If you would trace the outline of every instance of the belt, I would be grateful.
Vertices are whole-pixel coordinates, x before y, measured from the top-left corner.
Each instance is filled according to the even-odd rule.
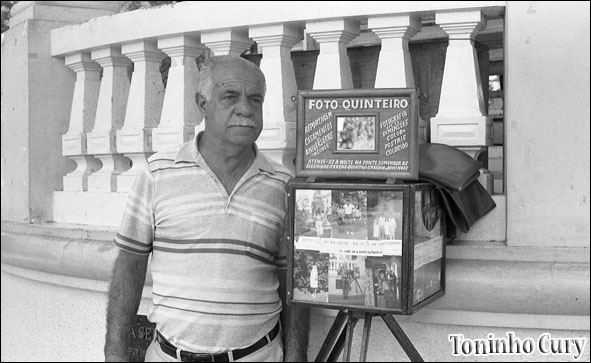
[[[279,332],[279,321],[274,328],[266,335],[252,345],[246,348],[215,354],[201,353],[197,353],[181,350],[180,349],[179,356],[182,362],[230,362],[230,353],[232,354],[233,360],[237,360],[247,356],[255,352],[273,341]],[[158,330],[156,340],[160,344],[162,351],[171,356],[177,359],[177,348],[164,338]]]

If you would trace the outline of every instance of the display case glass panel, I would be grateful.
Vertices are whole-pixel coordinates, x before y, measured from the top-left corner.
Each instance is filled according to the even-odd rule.
[[[291,280],[288,286],[288,301],[338,308],[345,307],[393,312],[401,314],[412,313],[413,307],[435,293],[442,292],[441,280],[443,239],[441,224],[441,210],[433,211],[423,206],[430,196],[436,195],[428,184],[399,185],[319,183],[303,183],[290,185],[290,213],[288,226],[290,239],[293,243],[288,258],[288,269]],[[416,226],[416,231],[409,233],[411,225]],[[424,225],[423,209],[428,215]],[[418,247],[419,254],[413,254]]]

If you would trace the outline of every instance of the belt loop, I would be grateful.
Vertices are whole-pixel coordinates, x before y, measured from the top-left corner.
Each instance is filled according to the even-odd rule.
[[[177,348],[176,351],[176,358],[180,361],[182,361],[181,353],[181,349],[179,348]]]
[[[269,334],[265,335],[265,337],[267,341],[267,345],[271,345],[271,341],[272,342],[269,336]]]
[[[233,351],[231,351],[231,350],[227,352],[228,356],[230,362],[234,362]]]

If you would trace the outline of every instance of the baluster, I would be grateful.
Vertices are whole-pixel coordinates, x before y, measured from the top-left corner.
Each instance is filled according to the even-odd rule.
[[[415,83],[412,64],[408,45],[411,38],[421,30],[421,22],[419,18],[415,16],[407,14],[398,14],[400,15],[374,16],[368,18],[368,29],[371,29],[381,40],[381,47],[376,75],[375,88],[415,88]],[[419,141],[423,144],[427,139],[427,129],[425,121],[419,115]]]
[[[166,55],[157,48],[155,42],[147,41],[134,42],[122,45],[122,53],[134,62],[134,70],[131,81],[128,100],[125,115],[124,127],[117,131],[117,151],[132,160],[132,167],[127,171],[120,174],[117,178],[119,191],[128,191],[137,173],[138,167],[146,162],[146,158],[153,152],[152,145],[152,129],[157,126],[160,118],[164,96],[164,88],[160,71],[160,64]]]
[[[196,104],[195,97],[199,72],[195,59],[208,50],[196,40],[185,35],[171,37],[163,38],[158,40],[158,47],[171,57],[171,66],[168,73],[168,78],[161,117],[159,126],[153,130],[153,147],[154,151],[164,150],[181,144],[193,138],[195,134],[195,127],[200,124],[203,118]]]
[[[65,64],[74,71],[76,75],[69,126],[67,133],[62,135],[63,155],[76,162],[76,169],[63,177],[63,185],[64,191],[86,191],[88,187],[88,176],[100,168],[100,161],[88,154],[87,147],[87,134],[92,128],[95,120],[100,83],[99,71],[101,67],[90,59],[89,53],[78,53],[65,57]]]
[[[351,42],[359,33],[359,24],[351,20],[341,19],[321,21],[314,21],[306,23],[306,32],[315,40],[319,43],[320,51],[317,61],[313,89],[353,89],[353,84],[350,64],[347,52],[347,44]]]
[[[449,36],[449,45],[447,49],[438,115],[431,120],[431,142],[442,143],[457,146],[475,159],[492,144],[492,117],[486,117],[487,109],[483,95],[483,86],[480,75],[477,54],[474,44],[474,39],[478,31],[485,26],[485,20],[479,10],[444,12],[436,12],[436,22]],[[492,180],[490,172],[482,168],[480,182],[492,193]]]
[[[234,29],[225,29],[227,30],[205,31],[201,33],[201,43],[211,50],[215,56],[224,55],[234,55],[239,56],[242,52],[250,47],[253,42],[248,37],[245,31]]]
[[[263,108],[264,124],[264,129],[259,139],[258,144],[269,156],[290,169],[294,168],[293,159],[295,155],[295,131],[297,88],[295,73],[291,56],[291,50],[294,45],[301,40],[303,34],[301,29],[283,24],[251,27],[248,34],[262,50],[263,56],[259,67],[265,73],[267,89]]]
[[[96,119],[93,130],[87,137],[88,143],[88,152],[92,154],[102,162],[102,168],[88,177],[88,190],[99,192],[117,192],[117,176],[129,168],[130,160],[117,153],[115,139],[117,130],[123,126],[125,111],[130,84],[127,73],[128,67],[131,63],[128,58],[123,56],[119,48],[109,47],[92,51],[91,58],[103,67],[103,72],[97,106]]]

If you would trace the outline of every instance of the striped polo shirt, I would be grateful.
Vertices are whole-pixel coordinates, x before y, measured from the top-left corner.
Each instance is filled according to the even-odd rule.
[[[131,189],[120,229],[114,241],[116,246],[126,251],[139,254],[151,254],[151,268],[153,283],[153,304],[148,315],[149,320],[156,323],[159,331],[173,344],[183,350],[212,353],[249,346],[270,331],[278,321],[282,305],[278,292],[277,268],[286,268],[286,249],[283,230],[287,206],[287,182],[290,177],[289,171],[261,154],[255,146],[256,159],[229,195],[198,151],[197,143],[194,139],[174,151],[157,153],[148,159],[148,167],[138,175]]]

